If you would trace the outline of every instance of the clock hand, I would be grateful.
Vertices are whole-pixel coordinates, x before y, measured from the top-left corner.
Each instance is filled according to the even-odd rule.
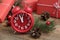
[[[21,18],[23,24],[24,20],[23,22],[23,16]]]
[[[23,19],[23,15],[22,18],[19,14],[20,19],[22,23],[24,22]]]

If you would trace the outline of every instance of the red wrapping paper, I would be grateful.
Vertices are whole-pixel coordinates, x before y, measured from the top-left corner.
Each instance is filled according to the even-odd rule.
[[[58,18],[60,18],[60,7],[59,9],[60,5],[60,1],[58,0],[39,0],[37,4],[37,14],[40,14],[44,11],[46,11],[50,13],[50,16]]]
[[[0,22],[3,22],[8,14],[8,13],[13,5],[15,1],[16,0],[2,0],[2,2],[0,4]]]

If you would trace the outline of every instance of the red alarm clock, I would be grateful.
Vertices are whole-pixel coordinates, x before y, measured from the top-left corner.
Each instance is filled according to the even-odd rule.
[[[13,15],[11,19],[11,25],[14,30],[18,32],[22,33],[29,32],[27,31],[31,30],[31,28],[32,28],[34,24],[34,20],[32,15],[24,11],[21,11],[20,9],[20,11]]]

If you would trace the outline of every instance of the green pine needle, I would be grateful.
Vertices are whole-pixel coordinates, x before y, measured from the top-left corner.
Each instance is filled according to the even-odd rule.
[[[34,30],[34,28],[40,28],[41,32],[48,33],[51,31],[53,31],[55,26],[54,23],[54,21],[49,21],[52,23],[49,25],[47,25],[46,22],[42,23],[44,22],[39,22],[41,21],[37,18],[36,17],[34,27],[31,29]]]

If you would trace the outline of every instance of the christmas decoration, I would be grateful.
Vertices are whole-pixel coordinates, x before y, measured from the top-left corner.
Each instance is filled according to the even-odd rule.
[[[34,20],[32,15],[28,13],[23,10],[21,10],[17,12],[13,15],[12,16],[11,21],[11,25],[14,30],[20,33],[25,33],[29,31],[30,29],[31,31],[31,27],[32,28],[34,24]]]
[[[38,19],[34,19],[36,20],[34,26],[31,31],[35,31],[31,33],[33,33],[37,31],[39,33],[40,32],[41,33],[48,33],[54,30],[55,29],[54,25],[55,27],[54,22],[55,21],[50,21],[42,22],[37,18]],[[38,27],[39,31],[39,32],[37,30]]]
[[[55,18],[56,16],[56,18],[60,18],[60,9],[59,11],[60,7],[60,3],[58,2],[57,1],[54,5],[54,6],[56,10]],[[60,0],[58,0],[58,1],[59,1]]]
[[[41,35],[41,33],[37,31],[39,31],[39,29],[34,29],[36,30],[31,31],[31,35],[30,33],[31,37],[35,38],[39,38]]]
[[[39,21],[36,17],[34,26],[30,32],[31,37],[35,38],[39,38],[41,35],[41,33],[38,22],[39,22]]]
[[[32,8],[31,8],[27,6],[25,8],[24,6],[24,11],[26,11],[26,12],[31,14],[32,12]]]
[[[41,15],[41,19],[45,21],[49,19],[50,16],[48,12],[43,12]]]
[[[32,29],[33,31],[35,27],[36,28],[37,27],[38,29],[40,24],[38,23],[39,21],[39,19],[37,18],[35,18],[34,27]]]
[[[19,6],[14,6],[14,8],[12,10],[12,14],[16,14],[15,13],[20,11],[21,10]]]
[[[47,25],[51,25],[49,24],[52,22],[48,21],[46,23]]]
[[[31,16],[32,10],[32,9],[28,7],[25,7],[22,11],[19,6],[15,6],[14,4],[12,11],[12,15],[11,20],[8,20],[8,24],[11,24],[12,28],[16,31],[22,33],[28,32],[33,26],[34,24],[34,20],[32,14]],[[10,16],[7,18],[10,19]]]
[[[8,15],[7,18],[7,26],[11,26],[11,20],[12,16],[10,15]]]
[[[8,20],[11,20],[11,15],[6,16],[8,17]]]
[[[40,23],[39,28],[40,26],[41,32],[48,33],[49,33],[49,32],[54,30],[54,21],[49,21],[47,26],[45,21],[45,23]]]

